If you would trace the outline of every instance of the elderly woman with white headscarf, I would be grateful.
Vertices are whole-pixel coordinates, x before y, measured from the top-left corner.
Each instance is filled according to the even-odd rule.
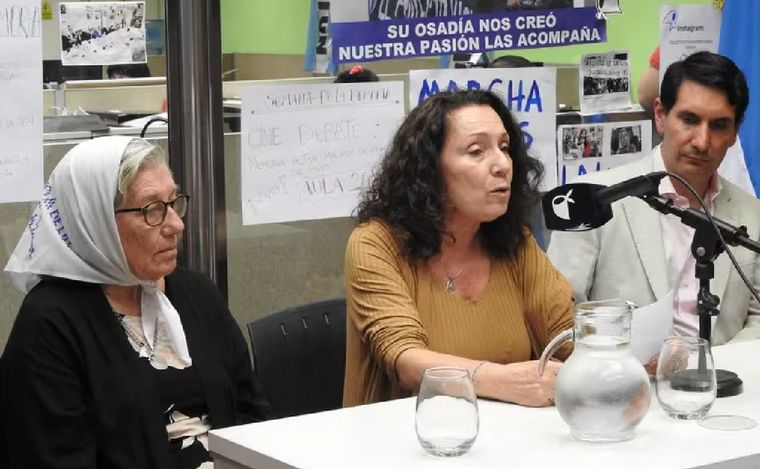
[[[0,442],[0,466],[6,468],[212,468],[205,438],[209,429],[260,420],[265,416],[266,404],[253,376],[246,344],[219,291],[205,277],[176,267],[177,250],[189,197],[178,190],[162,150],[142,139],[106,136],[79,144],[66,154],[52,174],[14,252],[5,268],[16,286],[27,293],[0,361]]]

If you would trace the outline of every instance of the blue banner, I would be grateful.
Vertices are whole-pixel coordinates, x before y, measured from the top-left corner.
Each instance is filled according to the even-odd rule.
[[[753,0],[727,0],[724,7],[720,38],[720,53],[730,57],[744,73],[749,87],[750,102],[739,130],[739,134],[747,168],[756,195],[760,195],[760,135],[757,130],[760,125],[760,52],[757,47],[760,40],[760,29],[757,24],[760,20],[760,2]]]
[[[317,6],[317,0],[310,0],[310,10],[307,34],[307,43],[304,55],[304,71],[316,71],[316,46],[318,39],[318,26],[319,16]]]
[[[306,50],[304,56],[304,70],[319,73],[333,73],[336,68],[330,57],[331,50],[330,45],[329,19],[330,13],[330,1],[326,0],[311,0],[309,21],[308,25]]]
[[[428,56],[484,52],[492,50],[525,49],[550,47],[602,42],[606,42],[606,21],[597,18],[597,8],[566,8],[555,10],[537,10],[441,17],[335,23],[331,24],[333,59],[337,63],[358,62]]]

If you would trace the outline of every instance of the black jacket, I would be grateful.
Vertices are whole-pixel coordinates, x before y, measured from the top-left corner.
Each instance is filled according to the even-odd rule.
[[[104,469],[167,468],[169,464],[169,444],[158,393],[151,373],[131,347],[124,332],[117,322],[99,285],[56,279],[45,279],[24,298],[0,363],[0,468],[97,468]],[[265,419],[266,401],[253,377],[247,345],[223,298],[213,284],[202,276],[180,268],[166,278],[166,294],[180,315],[193,364],[201,378],[212,427],[217,428]]]

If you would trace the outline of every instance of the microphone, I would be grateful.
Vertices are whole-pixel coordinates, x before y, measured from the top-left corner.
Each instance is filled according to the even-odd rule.
[[[635,177],[610,186],[586,183],[565,184],[549,191],[542,197],[542,206],[546,227],[551,230],[568,231],[585,231],[597,228],[608,222],[612,217],[611,203],[628,196],[640,197],[658,194],[659,182],[668,174],[662,170]]]

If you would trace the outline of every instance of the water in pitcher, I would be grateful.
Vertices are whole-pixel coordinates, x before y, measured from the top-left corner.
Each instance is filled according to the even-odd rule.
[[[649,409],[650,397],[648,378],[641,364],[630,351],[629,338],[600,335],[589,335],[575,342],[575,350],[562,367],[557,379],[555,400],[559,411],[563,419],[569,426],[574,437],[587,441],[619,441],[633,438],[635,428]]]

